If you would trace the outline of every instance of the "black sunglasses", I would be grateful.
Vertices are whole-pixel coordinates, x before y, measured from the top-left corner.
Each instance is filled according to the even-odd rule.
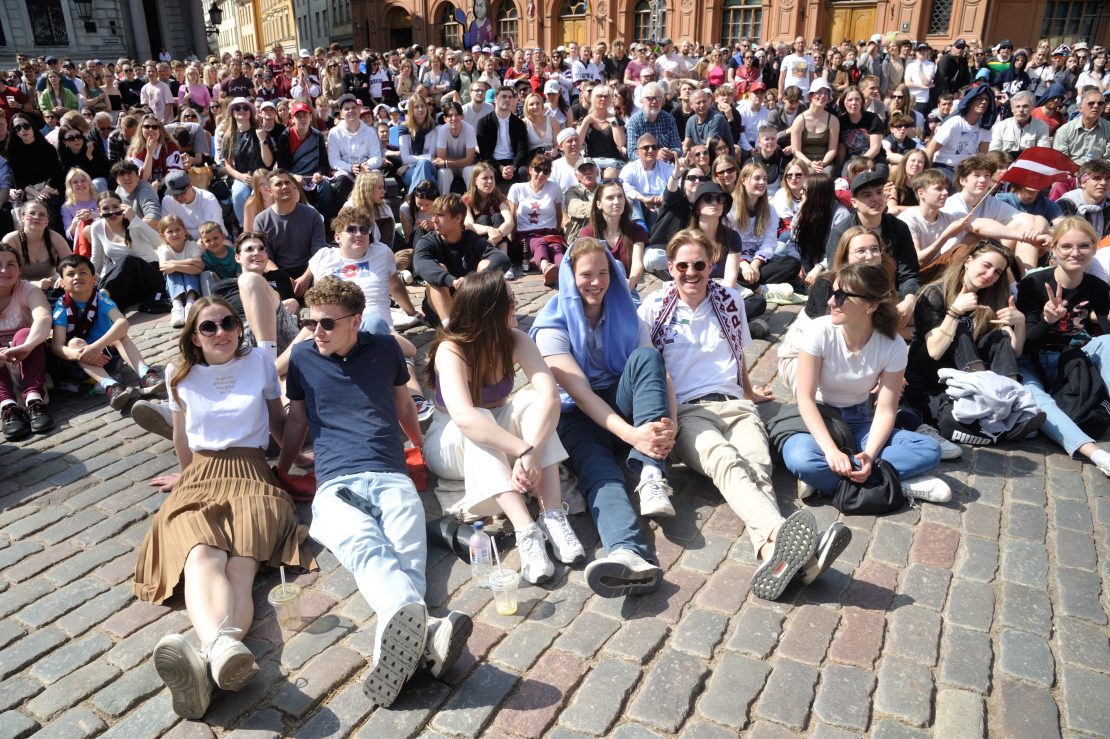
[[[113,218],[121,216],[124,214],[124,209],[118,210],[102,210],[101,215],[106,218]]]
[[[533,167],[532,171],[538,174],[545,174],[550,175],[553,169],[549,166],[544,167]]]
[[[678,271],[685,273],[691,269],[696,272],[702,272],[707,268],[708,264],[705,260],[699,260],[692,263],[684,262],[678,262],[674,263],[674,267]]]
[[[847,298],[852,297],[863,299],[867,298],[862,295],[848,292],[839,288],[832,292],[832,297],[837,308],[842,307]]]
[[[249,105],[235,105],[231,107],[231,112],[249,112],[251,109]]]
[[[349,314],[338,319],[325,318],[321,319],[305,319],[301,321],[301,327],[314,331],[318,325],[326,331],[331,332],[335,327],[336,321],[355,316],[356,314]]]
[[[691,182],[705,183],[710,181],[711,177],[703,175],[686,175],[685,178],[686,181]]]
[[[65,142],[71,142],[78,141],[82,140],[82,136],[78,134],[74,136],[67,136],[62,140]]]
[[[363,225],[350,224],[345,227],[345,232],[352,235],[358,235],[356,234],[366,235],[370,233],[371,227]]]
[[[659,145],[652,145],[648,144],[650,145],[645,145],[638,147],[640,150],[649,152],[661,150]]]
[[[726,197],[724,194],[720,194],[710,193],[702,196],[702,201],[708,204],[724,204]]]
[[[33,128],[30,124],[26,123],[20,123],[12,126],[12,131],[19,132],[25,130],[33,130]]]
[[[145,130],[158,130],[159,126],[155,124],[145,124],[141,127]]]
[[[209,320],[201,322],[197,327],[196,332],[204,336],[209,337],[215,336],[218,329],[222,329],[226,333],[231,333],[237,326],[237,321],[232,315],[225,315],[218,324],[216,322]]]

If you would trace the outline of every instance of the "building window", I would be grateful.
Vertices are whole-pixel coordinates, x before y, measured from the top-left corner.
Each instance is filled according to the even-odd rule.
[[[1097,1],[1072,1],[1048,2],[1046,8],[1042,25],[1041,38],[1047,39],[1053,48],[1062,43],[1073,44],[1080,41],[1091,42],[1094,27],[1099,15],[1101,3]]]
[[[28,0],[27,7],[35,46],[54,46],[69,45],[69,40],[65,20],[60,0]]]
[[[328,18],[328,12],[326,9],[323,13],[323,18],[324,32],[325,36],[330,36],[330,30]]]
[[[927,30],[927,35],[943,35],[948,33],[953,3],[953,0],[932,0],[929,23]]]
[[[454,16],[454,6],[448,3],[444,5],[440,18],[439,24],[440,30],[440,45],[459,49],[462,45],[462,27],[456,20]]]
[[[758,39],[762,37],[761,32],[762,10],[760,0],[725,0],[722,11],[721,44],[731,47],[744,38]]]
[[[315,16],[316,24],[317,36],[320,37],[324,34],[322,32],[320,12],[316,12]]]
[[[635,6],[633,20],[633,29],[632,40],[636,42],[648,41],[650,34],[650,23],[651,9],[649,0],[641,0]]]
[[[510,3],[505,3],[497,14],[496,19],[497,34],[505,41],[511,37],[516,40],[518,32],[518,25],[519,15],[515,6]]]

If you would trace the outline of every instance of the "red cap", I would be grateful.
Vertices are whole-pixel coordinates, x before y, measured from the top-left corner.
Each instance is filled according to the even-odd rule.
[[[767,87],[762,81],[757,81],[749,87],[749,92],[762,91],[766,91]]]
[[[373,114],[373,110],[372,109],[367,107],[363,107],[360,112],[360,116],[369,114]]]
[[[306,103],[300,102],[294,104],[291,109],[290,114],[294,115],[299,112],[305,112],[311,114],[313,113],[311,109]]]

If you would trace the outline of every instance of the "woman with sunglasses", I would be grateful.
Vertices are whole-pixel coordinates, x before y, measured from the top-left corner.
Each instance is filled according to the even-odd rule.
[[[250,197],[252,173],[261,168],[270,169],[275,161],[276,145],[260,126],[254,104],[244,98],[235,98],[228,108],[233,120],[223,138],[224,165],[232,181],[232,203],[237,219],[243,224],[245,202]]]
[[[807,96],[809,106],[796,117],[790,128],[791,146],[796,158],[807,164],[813,172],[823,172],[827,166],[831,168],[836,157],[840,138],[840,125],[838,119],[826,108],[831,100],[831,89],[827,81],[816,78]]]
[[[688,164],[680,159],[676,168],[667,182],[667,186],[663,194],[663,203],[656,220],[649,232],[649,247],[645,251],[645,269],[651,272],[666,272],[667,264],[664,250],[666,245],[675,234],[687,227],[692,212],[692,208],[699,186],[713,181],[708,165],[702,166]]]
[[[321,89],[313,68],[302,61],[297,64],[296,76],[290,80],[290,97],[294,99],[305,98],[314,102],[321,94]]]
[[[163,243],[160,234],[137,217],[132,209],[124,204],[114,190],[97,195],[100,216],[86,232],[91,243],[91,256],[100,289],[107,291],[117,305],[127,306],[142,304],[147,307],[159,293],[166,293],[165,280],[158,266],[157,248]]]
[[[146,115],[141,119],[139,132],[132,141],[128,154],[129,158],[139,166],[141,179],[150,182],[156,191],[160,191],[165,177],[170,171],[183,169],[179,148],[169,135],[164,126],[154,115]]]
[[[295,503],[281,487],[267,463],[265,452],[270,436],[281,440],[285,421],[279,381],[273,361],[264,352],[244,345],[244,329],[233,307],[223,298],[208,296],[197,300],[179,339],[179,356],[167,367],[175,446],[181,472],[155,480],[172,491],[157,513],[139,551],[132,591],[141,600],[158,605],[183,585],[187,612],[201,646],[199,650],[177,633],[160,639],[151,657],[155,670],[171,692],[173,712],[184,718],[198,721],[208,709],[213,686],[230,691],[240,690],[259,672],[252,653],[242,642],[254,616],[252,589],[259,568],[284,566],[300,571],[317,569],[308,542],[308,528],[298,522]]]
[[[321,83],[321,95],[334,105],[336,100],[344,94],[349,93],[355,96],[359,100],[361,105],[370,105],[370,97],[365,76],[355,67],[353,72],[343,73],[342,66],[339,61],[332,59],[326,63]],[[347,89],[349,83],[352,89]]]
[[[611,87],[601,85],[593,88],[589,101],[589,108],[585,116],[576,123],[578,132],[584,144],[584,155],[593,158],[600,171],[609,166],[619,170],[625,165],[625,140],[623,128],[619,127],[616,119],[609,111],[612,95]]]
[[[809,168],[797,158],[787,164],[783,176],[783,185],[775,194],[772,199],[772,204],[781,221],[780,227],[788,233],[791,229],[792,221],[801,207],[806,197],[806,178],[811,174]]]
[[[1030,273],[1019,283],[1016,305],[1025,316],[1026,340],[1018,364],[1023,383],[1033,394],[1038,407],[1048,415],[1041,430],[1074,458],[1088,457],[1104,475],[1110,476],[1110,452],[1103,449],[1060,408],[1049,392],[1059,380],[1061,354],[1071,348],[1078,348],[1090,358],[1106,383],[1110,383],[1110,299],[1105,282],[1086,272],[1095,255],[1098,237],[1091,225],[1081,216],[1066,216],[1053,230],[1051,243],[1055,268]]]
[[[1110,89],[1110,75],[1107,71],[1107,51],[1101,51],[1092,57],[1079,76],[1076,87],[1081,90],[1087,86],[1093,86],[1103,93]]]
[[[63,126],[59,130],[58,138],[59,142],[58,155],[65,177],[75,168],[82,170],[91,180],[97,192],[102,192],[115,184],[110,175],[111,164],[104,153],[103,147],[85,138],[80,130]],[[94,135],[99,139],[99,134]]]
[[[60,207],[62,200],[61,192],[64,187],[64,176],[57,150],[41,134],[30,116],[24,113],[16,113],[10,120],[11,133],[7,139],[5,155],[12,174],[12,190],[10,195],[13,202],[37,200],[41,202],[49,202],[55,210]]]
[[[915,109],[914,96],[907,85],[901,84],[892,91],[888,108],[888,119],[892,124],[896,113],[902,113],[914,119],[911,128],[916,128],[915,135],[919,135],[924,130],[925,122],[924,116]]]
[[[567,247],[561,228],[564,219],[563,210],[564,195],[557,183],[550,179],[553,160],[543,152],[533,155],[528,168],[529,178],[527,183],[518,183],[511,186],[507,198],[512,208],[514,222],[516,226],[510,259],[516,264],[516,254],[522,253],[530,258],[542,273],[545,285],[551,286],[558,282],[558,266]]]
[[[452,89],[459,93],[461,104],[465,106],[471,102],[470,86],[479,80],[481,73],[476,65],[472,54],[468,53],[464,53],[462,60],[452,83]]]
[[[56,290],[61,287],[60,278],[57,268],[60,261],[71,253],[70,247],[63,235],[49,228],[51,217],[49,208],[44,203],[32,202],[23,206],[19,228],[3,237],[3,243],[18,251],[20,257],[20,279],[30,283],[48,294],[51,305],[62,294]]]
[[[632,220],[632,208],[621,183],[615,180],[599,184],[593,198],[587,223],[580,232],[580,238],[596,238],[605,246],[623,269],[628,289],[632,294],[634,303],[639,305],[640,301],[636,288],[644,273],[644,251],[648,238],[648,233],[642,226]]]
[[[533,584],[548,580],[555,572],[543,542],[549,541],[557,559],[568,565],[586,558],[562,506],[558,464],[568,456],[555,431],[560,418],[559,390],[534,341],[516,327],[516,299],[499,269],[470,274],[456,291],[449,322],[439,330],[427,353],[426,381],[436,389],[435,413],[423,443],[424,460],[439,479],[463,480],[466,492],[461,506],[468,515],[485,516],[503,512],[515,526],[523,579]],[[511,395],[517,365],[524,372],[533,388]],[[534,492],[543,512],[536,522],[527,509],[524,494]]]

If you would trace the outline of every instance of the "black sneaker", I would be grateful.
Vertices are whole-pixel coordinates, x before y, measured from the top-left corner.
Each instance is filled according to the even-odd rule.
[[[30,420],[30,428],[35,433],[42,433],[51,429],[54,425],[54,421],[51,415],[47,411],[43,400],[32,400],[27,402],[26,413]]]
[[[149,371],[144,377],[140,379],[139,385],[140,393],[145,396],[161,392],[165,386],[165,382],[161,375],[153,371]]]
[[[761,319],[755,319],[749,323],[749,329],[750,335],[753,340],[762,340],[767,339],[770,335],[770,330],[767,322]]]
[[[31,434],[32,428],[27,416],[26,412],[15,403],[9,403],[2,408],[2,430],[5,437],[9,440],[16,440],[21,439]]]
[[[110,406],[115,410],[122,410],[130,402],[132,395],[132,388],[119,383],[115,383],[107,388],[106,393]]]

